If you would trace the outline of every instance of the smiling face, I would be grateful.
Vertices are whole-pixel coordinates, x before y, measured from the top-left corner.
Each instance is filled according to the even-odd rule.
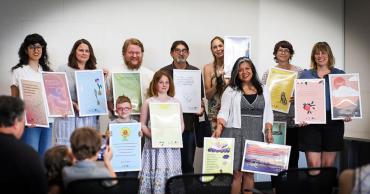
[[[316,66],[328,66],[329,59],[328,54],[327,52],[322,51],[318,51],[316,52],[315,52],[314,56],[316,64],[318,65]]]
[[[27,51],[26,51],[28,55],[29,61],[33,61],[38,62],[42,56],[42,48],[43,48],[41,44],[37,43],[36,44],[30,45],[27,47]]]
[[[79,45],[76,50],[76,58],[79,63],[86,64],[86,63],[89,59],[90,57],[90,53],[89,46],[86,44],[83,43]]]
[[[189,50],[182,44],[178,44],[175,49],[171,52],[171,55],[175,63],[177,63],[181,64],[186,63],[186,61],[189,55]]]
[[[224,57],[224,46],[223,42],[222,42],[218,39],[214,39],[212,42],[211,47],[212,53],[215,58],[220,58]]]
[[[244,62],[240,64],[239,68],[238,77],[242,83],[247,83],[251,81],[253,76],[253,72],[251,66],[248,62]]]
[[[129,69],[137,69],[141,66],[143,57],[143,53],[141,48],[137,45],[134,45],[132,44],[127,47],[127,51],[124,53],[123,54],[125,63]]]
[[[289,61],[291,58],[291,54],[289,49],[287,48],[285,48],[279,47],[276,53],[275,58],[276,56],[276,60],[279,64],[279,62],[289,62]]]
[[[118,117],[122,119],[129,119],[132,112],[132,107],[130,103],[128,102],[124,102],[122,103],[117,103],[116,106],[116,112]]]
[[[163,75],[162,75],[160,79],[157,84],[157,88],[158,94],[167,94],[170,85],[168,77],[167,77]]]

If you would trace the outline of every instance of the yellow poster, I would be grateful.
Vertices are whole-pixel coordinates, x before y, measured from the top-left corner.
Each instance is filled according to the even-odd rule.
[[[154,148],[181,148],[183,147],[181,126],[180,103],[149,103],[150,118],[151,122],[152,146]]]
[[[268,78],[266,83],[268,88],[269,88],[271,98],[272,110],[280,112],[287,113],[289,112],[290,104],[290,98],[293,94],[294,86],[294,81],[297,77],[297,72],[293,71],[286,70],[279,68],[274,67],[270,69],[268,76]]]
[[[205,137],[204,139],[203,158],[203,162],[202,173],[206,174],[207,173],[228,173],[232,174],[233,172],[234,150],[234,145],[235,139],[233,138],[211,138]]]

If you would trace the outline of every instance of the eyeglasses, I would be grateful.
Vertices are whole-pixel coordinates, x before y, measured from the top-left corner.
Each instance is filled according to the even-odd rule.
[[[130,56],[137,55],[135,56],[141,55],[141,52],[127,52],[129,56],[130,54]]]
[[[177,47],[174,51],[178,54],[184,53],[185,54],[189,53],[188,52],[188,50],[186,49],[177,49]]]
[[[290,50],[288,49],[278,49],[277,52],[282,53],[290,53]]]
[[[118,111],[124,111],[122,110],[127,111],[133,109],[130,107],[120,107],[115,109]]]
[[[33,51],[38,50],[38,51],[42,50],[43,46],[41,45],[32,45],[28,46],[28,49],[33,50]]]

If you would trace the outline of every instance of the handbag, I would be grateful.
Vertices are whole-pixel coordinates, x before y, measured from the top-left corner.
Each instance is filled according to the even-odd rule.
[[[205,116],[204,114],[205,118],[204,121],[202,121],[198,122],[195,126],[195,142],[197,147],[202,148],[203,148],[204,144],[204,137],[211,137],[212,133],[212,129],[211,122],[210,122],[206,113],[207,112],[204,112]]]

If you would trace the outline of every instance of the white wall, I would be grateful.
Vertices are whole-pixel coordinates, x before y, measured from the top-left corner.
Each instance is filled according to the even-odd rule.
[[[201,67],[212,60],[209,48],[209,40],[216,35],[252,35],[252,58],[258,67],[260,74],[270,66],[274,64],[272,52],[274,44],[278,41],[284,39],[291,41],[296,51],[292,62],[303,67],[308,67],[310,50],[315,42],[324,40],[329,42],[332,46],[339,66],[343,65],[343,0],[329,0],[325,1],[317,0],[308,1],[302,0],[234,0],[230,1],[214,0],[194,1],[162,0],[155,1],[145,0],[129,1],[103,0],[10,0],[1,3],[0,12],[0,39],[1,43],[0,52],[0,68],[4,75],[0,80],[0,94],[9,94],[10,68],[17,63],[18,59],[17,53],[20,45],[26,35],[35,32],[40,33],[46,39],[51,62],[54,69],[60,65],[66,64],[68,55],[73,44],[78,38],[86,38],[92,43],[99,65],[110,68],[122,65],[121,48],[124,39],[131,37],[138,37],[144,44],[145,49],[144,60],[144,65],[155,70],[171,62],[169,51],[172,41],[182,39],[189,43],[191,53],[188,61],[195,66]]]

